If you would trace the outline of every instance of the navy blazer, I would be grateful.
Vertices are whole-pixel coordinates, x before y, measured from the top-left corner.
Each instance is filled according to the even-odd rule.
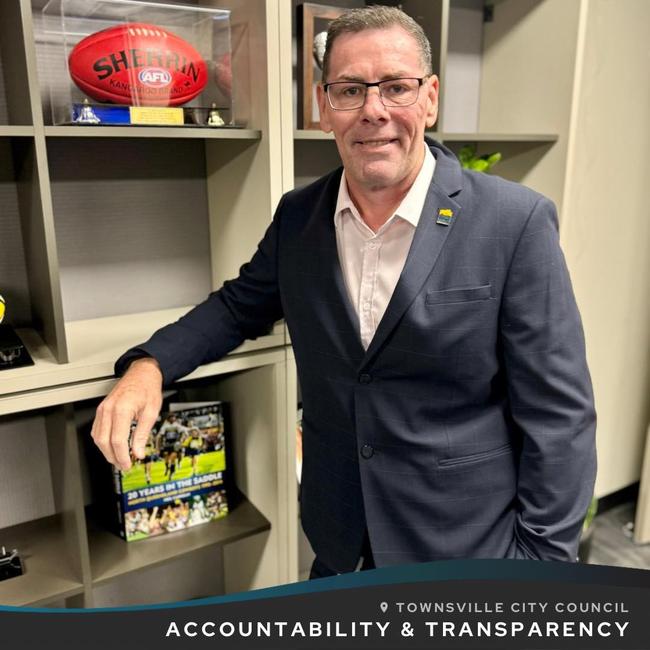
[[[439,143],[427,141],[436,160],[435,172],[401,277],[368,350],[360,342],[358,318],[348,298],[337,253],[334,216],[341,169],[284,196],[254,258],[240,269],[240,274],[175,323],[160,329],[148,342],[126,353],[115,366],[119,375],[136,355],[149,354],[159,361],[166,384],[187,374],[199,365],[220,358],[244,340],[265,334],[273,323],[284,316],[291,335],[303,397],[303,475],[301,509],[303,526],[317,556],[339,573],[355,568],[367,526],[376,566],[450,558],[527,558],[574,561],[583,517],[591,498],[595,474],[595,414],[580,319],[558,238],[554,204],[536,192],[493,176],[463,170],[455,156]]]

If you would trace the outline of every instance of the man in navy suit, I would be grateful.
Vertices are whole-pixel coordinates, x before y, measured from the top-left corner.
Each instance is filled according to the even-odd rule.
[[[438,80],[432,73],[429,45],[419,25],[395,8],[370,7],[350,11],[330,25],[319,102],[323,130],[333,131],[344,166],[310,185],[285,195],[254,257],[234,278],[186,315],[119,359],[115,370],[122,378],[98,409],[92,436],[110,462],[129,467],[128,435],[131,418],[139,419],[132,450],[139,457],[161,404],[161,387],[202,364],[219,358],[248,338],[258,337],[284,316],[291,335],[303,395],[303,444],[302,523],[317,556],[311,576],[327,575],[368,567],[459,557],[481,557],[574,560],[583,517],[591,497],[596,467],[594,441],[595,415],[580,320],[558,239],[556,213],[551,201],[528,189],[492,176],[463,171],[453,153],[423,135],[437,120]]]

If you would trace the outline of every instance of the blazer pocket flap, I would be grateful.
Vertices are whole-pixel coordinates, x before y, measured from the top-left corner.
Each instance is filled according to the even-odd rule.
[[[491,283],[477,287],[461,288],[454,288],[427,292],[425,300],[425,304],[429,305],[438,304],[475,301],[486,300],[491,297]]]
[[[461,466],[491,459],[500,456],[511,453],[512,449],[510,443],[506,443],[498,447],[485,451],[469,455],[447,458],[438,459],[438,465],[440,468]]]

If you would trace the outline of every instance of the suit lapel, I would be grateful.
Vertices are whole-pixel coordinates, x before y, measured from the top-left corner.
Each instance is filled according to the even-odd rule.
[[[441,145],[428,141],[436,160],[436,168],[404,268],[382,319],[362,361],[361,368],[367,365],[377,354],[388,337],[418,294],[427,278],[433,270],[440,253],[456,222],[461,209],[459,204],[450,197],[460,192],[461,182],[461,172],[459,163],[453,154]],[[453,215],[447,226],[437,222],[442,209],[444,217],[449,209]]]

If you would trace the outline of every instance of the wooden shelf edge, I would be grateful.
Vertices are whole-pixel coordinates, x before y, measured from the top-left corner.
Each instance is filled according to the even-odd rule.
[[[115,534],[90,524],[89,536],[92,580],[92,586],[103,585],[126,575],[158,566],[209,546],[222,546],[270,530],[270,522],[248,501],[244,499],[225,517],[212,522],[150,539],[133,542],[126,542]],[[102,570],[101,564],[109,566]]]
[[[34,137],[34,126],[8,125],[0,125],[0,137]]]
[[[316,130],[294,129],[294,139],[299,140],[329,140],[334,141],[334,135],[331,133],[326,133],[320,130]]]
[[[426,131],[425,135],[436,140],[443,142],[447,141],[452,142],[456,141],[461,142],[520,142],[524,143],[529,142],[533,143],[538,142],[554,142],[558,140],[558,135],[546,133],[539,134],[499,133],[455,133],[432,131]],[[334,140],[333,134],[315,130],[295,129],[294,134],[294,140]]]
[[[34,600],[30,600],[23,602],[12,604],[12,606],[21,607],[46,607],[61,600],[80,595],[84,593],[84,586],[77,582],[74,586],[54,592],[45,597]]]
[[[261,131],[254,129],[214,129],[195,127],[130,126],[46,126],[44,130],[46,137],[65,137],[98,138],[110,137],[117,138],[163,138],[192,139],[257,140],[261,139]]]
[[[90,382],[102,379],[110,379],[113,375],[113,363],[126,349],[146,339],[158,328],[169,322],[173,322],[191,307],[129,315],[66,323],[71,359],[69,363],[58,363],[50,350],[35,330],[27,328],[17,330],[36,365],[0,371],[0,414],[7,413],[4,406],[8,400],[29,392],[46,391],[81,382]],[[252,341],[247,341],[224,357],[223,361],[240,356],[281,347],[285,344],[285,331],[283,322],[276,324],[269,334]],[[152,318],[144,330],[137,320]],[[98,340],[104,345],[104,350],[94,347]],[[130,324],[135,319],[135,330],[129,334]],[[207,374],[214,374],[213,363],[211,367]]]
[[[55,386],[43,381],[44,385],[38,388],[0,395],[0,416],[8,415],[56,406],[73,402],[103,397],[109,393],[117,380],[111,376],[93,377],[86,380],[72,380],[67,383],[61,380]],[[190,374],[178,380],[179,382],[208,377],[215,377],[228,373],[237,372],[284,361],[284,346],[275,346],[239,354],[232,353],[218,361],[201,366]]]
[[[443,133],[431,134],[431,136],[442,142],[509,142],[536,143],[555,142],[559,139],[557,134],[525,134],[503,133],[499,134],[495,133]]]

